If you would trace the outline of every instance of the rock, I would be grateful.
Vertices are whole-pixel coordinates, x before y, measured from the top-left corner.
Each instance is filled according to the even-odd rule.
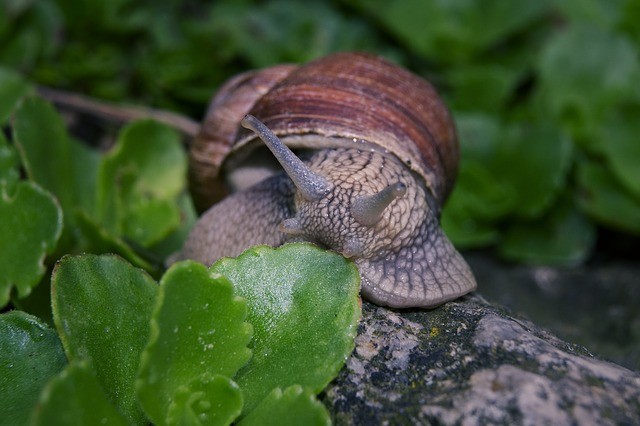
[[[480,293],[491,302],[495,302],[531,320],[538,325],[552,332],[564,340],[582,345],[599,356],[636,371],[640,370],[640,285],[640,262],[621,259],[616,259],[573,267],[530,266],[519,264],[508,264],[481,253],[474,253],[465,255],[480,285]]]
[[[355,350],[336,380],[327,388],[323,396],[337,425],[408,424],[640,424],[640,374],[593,356],[584,348],[564,342],[528,321],[511,316],[504,310],[490,304],[477,294],[446,304],[433,310],[395,311],[365,303]]]

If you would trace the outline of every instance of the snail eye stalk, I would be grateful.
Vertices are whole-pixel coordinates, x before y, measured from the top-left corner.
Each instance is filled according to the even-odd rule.
[[[246,128],[253,131],[267,146],[276,158],[302,195],[308,201],[317,201],[321,199],[331,190],[332,186],[326,179],[311,170],[265,125],[255,117],[248,114],[241,120],[241,125]]]
[[[390,185],[376,194],[357,197],[351,205],[351,213],[356,221],[365,226],[372,226],[379,222],[385,209],[394,200],[404,195],[407,189],[405,184],[399,182]]]

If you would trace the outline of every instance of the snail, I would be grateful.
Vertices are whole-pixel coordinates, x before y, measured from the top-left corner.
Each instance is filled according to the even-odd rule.
[[[290,241],[309,241],[341,253],[355,262],[360,272],[362,297],[374,303],[395,308],[433,307],[475,290],[476,283],[470,268],[439,227],[440,210],[454,184],[459,153],[455,129],[449,111],[430,83],[381,57],[360,53],[336,53],[301,66],[282,65],[242,74],[225,83],[213,98],[190,152],[190,183],[197,208],[204,209],[213,204],[200,218],[189,235],[179,256],[209,264],[224,256],[235,256],[251,246],[261,244],[277,246]]]

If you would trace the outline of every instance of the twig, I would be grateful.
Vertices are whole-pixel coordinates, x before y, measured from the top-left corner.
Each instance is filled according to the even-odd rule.
[[[186,116],[167,111],[148,108],[119,105],[56,89],[39,86],[38,93],[43,97],[49,100],[58,106],[70,110],[105,118],[107,120],[114,121],[120,123],[126,123],[134,120],[147,118],[156,120],[174,128],[190,138],[195,137],[200,127],[200,123]]]

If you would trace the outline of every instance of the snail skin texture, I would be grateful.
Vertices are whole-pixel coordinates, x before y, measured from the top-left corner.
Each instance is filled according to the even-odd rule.
[[[283,65],[243,74],[227,82],[214,98],[190,153],[190,180],[196,204],[200,209],[208,208],[193,228],[179,257],[209,264],[224,256],[236,256],[249,247],[259,244],[277,246],[289,241],[309,241],[343,254],[357,264],[362,280],[362,296],[373,303],[397,308],[433,307],[475,290],[476,282],[467,264],[439,227],[440,208],[451,190],[457,169],[458,147],[454,126],[448,111],[431,85],[413,74],[379,57],[357,53],[338,53],[301,66]]]

